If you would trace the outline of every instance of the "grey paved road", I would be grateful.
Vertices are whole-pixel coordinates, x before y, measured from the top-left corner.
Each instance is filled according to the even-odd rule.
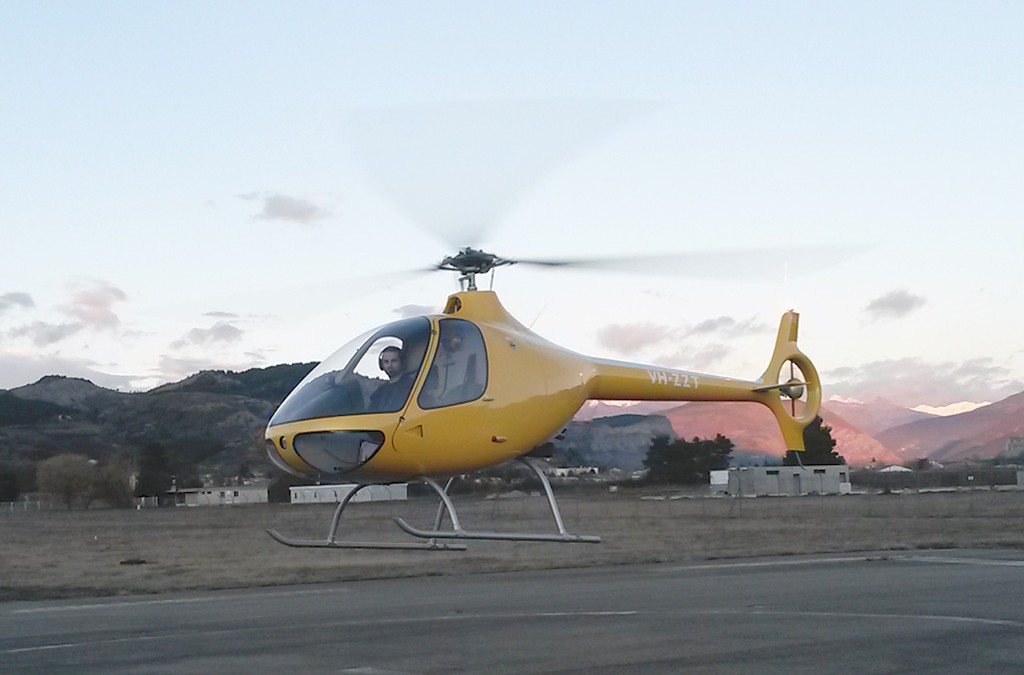
[[[595,673],[1024,673],[1024,551],[960,551],[768,559],[406,579],[110,599],[0,604],[0,668],[1,672],[262,673],[528,673],[532,672]]]

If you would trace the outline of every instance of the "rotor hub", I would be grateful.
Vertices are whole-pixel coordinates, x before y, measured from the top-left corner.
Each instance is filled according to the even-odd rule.
[[[456,271],[461,274],[460,280],[464,286],[465,290],[477,290],[475,279],[476,274],[485,274],[500,266],[515,264],[515,260],[502,258],[498,256],[481,250],[465,247],[455,255],[444,258],[437,268],[441,270]]]

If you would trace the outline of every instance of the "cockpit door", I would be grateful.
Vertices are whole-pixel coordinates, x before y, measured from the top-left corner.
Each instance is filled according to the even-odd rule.
[[[487,442],[482,431],[489,407],[489,400],[486,396],[489,374],[487,347],[480,329],[472,322],[461,319],[445,318],[437,321],[436,334],[425,376],[420,387],[407,407],[394,437],[394,447],[400,453],[426,453],[433,449],[444,449],[446,453],[458,453]]]

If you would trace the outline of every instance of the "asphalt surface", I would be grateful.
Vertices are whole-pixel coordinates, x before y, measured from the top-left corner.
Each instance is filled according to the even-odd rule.
[[[1024,551],[955,551],[782,558],[420,578],[89,600],[8,603],[0,605],[0,672],[29,672],[232,673],[556,673],[1024,673]]]

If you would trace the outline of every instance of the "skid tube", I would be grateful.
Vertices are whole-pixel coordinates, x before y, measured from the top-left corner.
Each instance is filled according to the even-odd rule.
[[[423,550],[466,550],[466,544],[451,544],[444,542],[429,541],[423,542],[385,542],[363,541],[337,541],[337,534],[342,513],[347,505],[359,491],[371,484],[366,484],[358,486],[346,495],[335,510],[327,539],[321,540],[297,539],[285,536],[272,529],[268,529],[267,533],[278,542],[291,547],[298,547],[352,549],[400,549]],[[439,524],[434,524],[436,529]]]
[[[530,468],[542,483],[558,533],[534,533],[471,531],[462,528],[454,505],[448,493],[455,478],[449,478],[444,488],[428,476],[416,479],[425,483],[435,491],[440,498],[432,529],[426,530],[415,528],[399,517],[394,518],[395,523],[405,532],[424,541],[416,542],[341,541],[336,538],[341,516],[345,508],[358,492],[369,484],[359,485],[343,499],[335,510],[328,536],[323,540],[297,539],[285,536],[272,529],[267,530],[268,534],[278,542],[291,547],[354,549],[390,549],[442,551],[447,550],[466,551],[466,544],[440,540],[486,540],[565,543],[601,543],[601,538],[597,536],[571,534],[566,530],[549,481],[540,468],[531,459],[523,457],[518,460]],[[440,530],[446,512],[452,525],[452,530]]]

